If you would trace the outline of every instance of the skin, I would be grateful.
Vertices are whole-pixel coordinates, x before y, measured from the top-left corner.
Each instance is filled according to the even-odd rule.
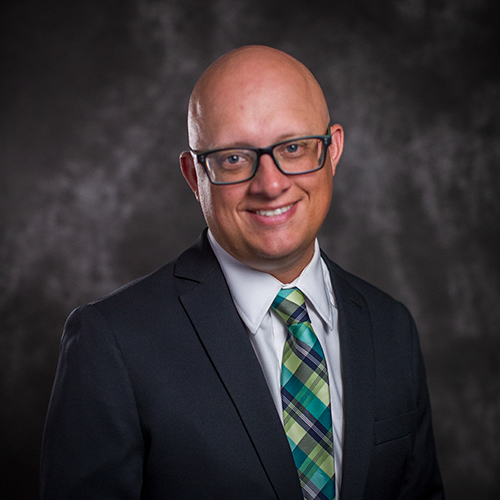
[[[285,284],[297,278],[313,256],[315,239],[330,207],[332,192],[333,177],[343,149],[343,129],[339,124],[331,125],[332,143],[328,150],[325,165],[320,171],[290,177],[281,173],[269,155],[262,156],[256,175],[249,181],[232,185],[213,185],[194,155],[184,151],[180,157],[181,168],[184,176],[200,203],[205,219],[215,238],[226,251],[241,262],[257,270],[271,274]],[[265,147],[287,139],[303,136],[325,134],[329,121],[327,105],[321,88],[307,68],[294,58],[278,50],[261,46],[249,46],[232,51],[215,62],[204,74],[195,87],[191,96],[188,118],[188,130],[190,145],[195,151],[238,146]],[[278,209],[288,209],[282,213],[274,212]]]

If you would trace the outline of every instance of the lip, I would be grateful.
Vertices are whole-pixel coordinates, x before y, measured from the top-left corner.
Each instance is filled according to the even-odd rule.
[[[262,224],[272,224],[281,223],[287,221],[291,217],[292,217],[296,210],[297,202],[293,202],[288,204],[277,207],[265,207],[253,209],[249,209],[248,212],[252,217],[255,220]]]

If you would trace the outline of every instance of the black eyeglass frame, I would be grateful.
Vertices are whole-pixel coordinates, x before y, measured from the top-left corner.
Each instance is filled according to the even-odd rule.
[[[246,182],[252,179],[255,175],[260,164],[260,160],[263,155],[268,154],[273,160],[278,169],[285,175],[300,175],[314,172],[323,168],[326,162],[327,150],[333,141],[329,126],[327,135],[307,136],[288,139],[269,146],[265,148],[249,147],[239,147],[222,148],[204,151],[198,151],[190,148],[191,153],[196,155],[198,163],[203,167],[211,183],[217,185],[228,185]],[[257,154],[251,175],[247,178],[242,180],[226,182],[216,181],[212,179],[206,161],[206,157],[210,154],[225,151],[235,150],[233,149],[242,149],[254,151]],[[274,155],[273,150],[276,147],[289,142],[299,141],[306,139],[318,139],[322,141],[323,162],[319,166],[313,169],[302,172],[286,172],[282,169]]]

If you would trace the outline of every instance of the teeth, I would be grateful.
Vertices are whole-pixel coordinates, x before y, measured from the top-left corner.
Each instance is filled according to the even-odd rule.
[[[282,214],[289,210],[293,205],[294,204],[289,204],[291,205],[286,206],[273,210],[257,210],[255,213],[262,216],[270,217]]]

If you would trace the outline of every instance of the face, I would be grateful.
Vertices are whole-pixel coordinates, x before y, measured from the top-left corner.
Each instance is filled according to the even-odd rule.
[[[330,206],[333,175],[342,150],[343,132],[338,124],[331,127],[332,143],[328,150],[325,165],[320,171],[290,177],[281,173],[269,155],[263,155],[255,176],[249,181],[231,185],[213,185],[194,155],[185,152],[181,156],[181,166],[184,174],[200,203],[207,223],[218,243],[236,259],[253,268],[272,274],[283,282],[289,282],[297,277],[313,256],[315,238]],[[236,146],[264,147],[291,138],[312,135],[324,135],[327,127],[323,111],[312,109],[302,87],[287,83],[283,85],[281,81],[257,86],[246,80],[248,87],[229,85],[232,91],[218,92],[217,97],[197,124],[198,134],[191,146],[197,149],[211,149]]]

